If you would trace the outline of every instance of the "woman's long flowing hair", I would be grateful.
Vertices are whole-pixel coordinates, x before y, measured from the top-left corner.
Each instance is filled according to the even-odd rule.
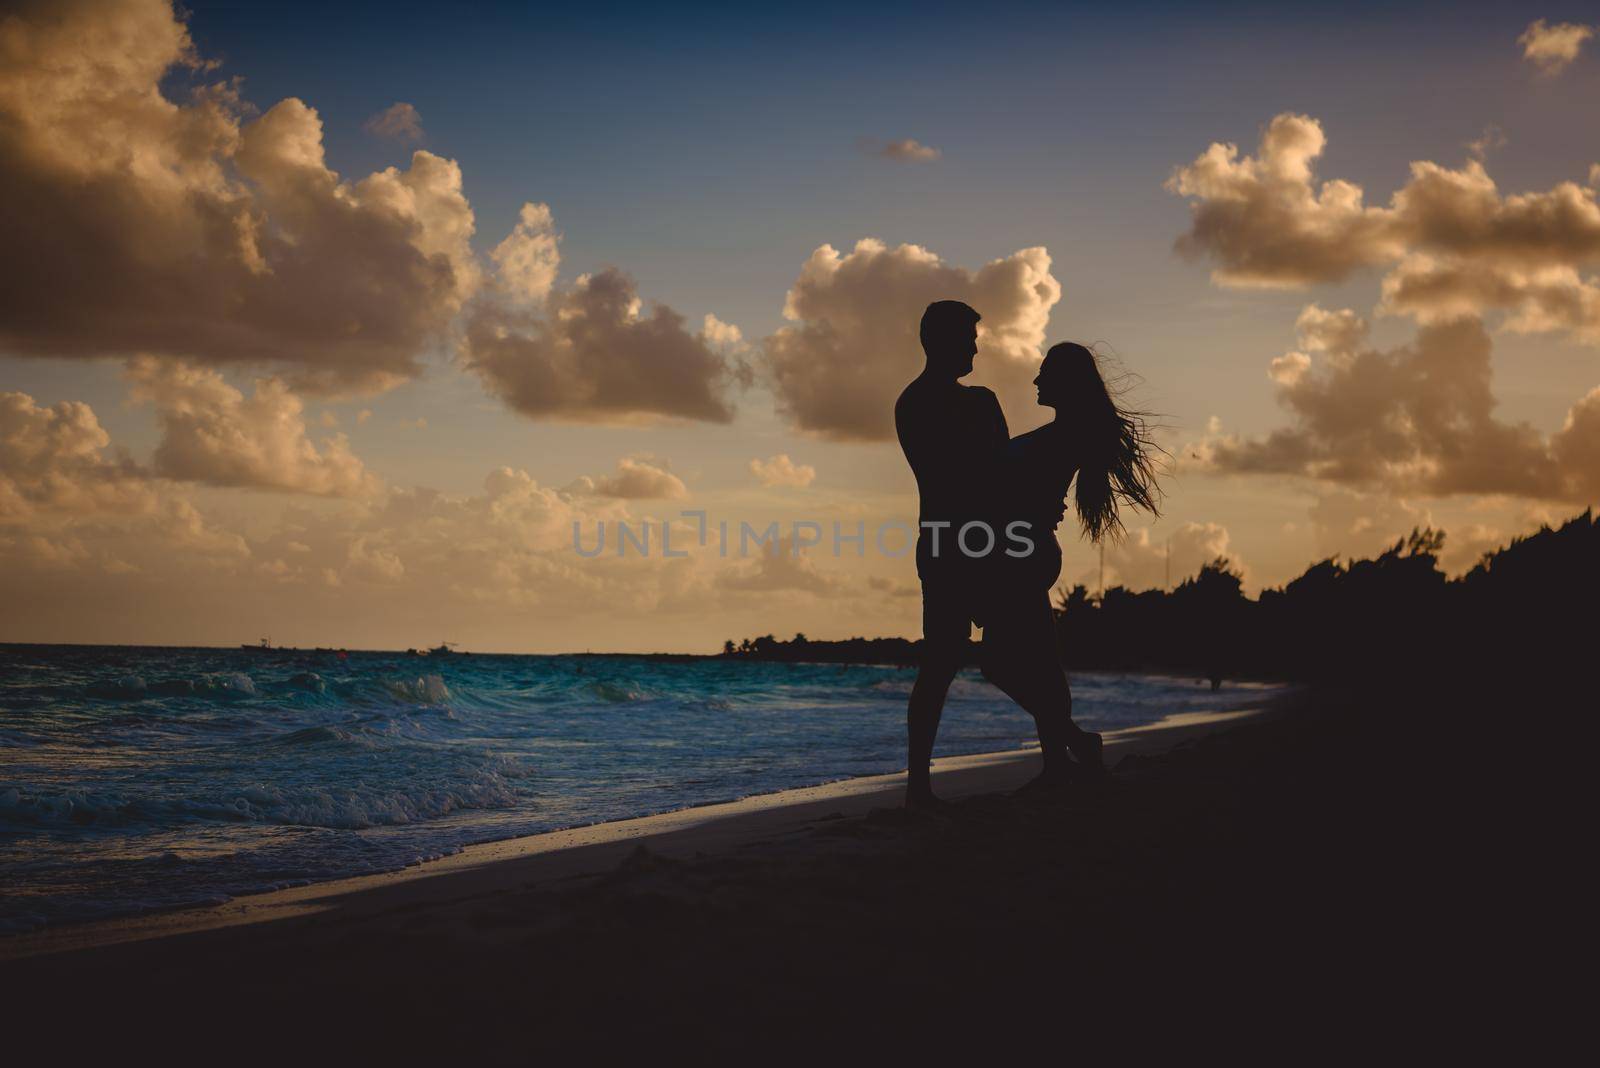
[[[1077,474],[1074,495],[1082,531],[1094,542],[1109,534],[1115,540],[1125,529],[1121,512],[1125,506],[1144,510],[1159,517],[1158,457],[1165,457],[1165,451],[1150,438],[1149,413],[1121,407],[1108,389],[1096,354],[1081,344],[1066,342],[1051,347],[1045,360],[1064,364],[1062,397],[1065,403],[1057,412],[1071,430],[1080,465]]]

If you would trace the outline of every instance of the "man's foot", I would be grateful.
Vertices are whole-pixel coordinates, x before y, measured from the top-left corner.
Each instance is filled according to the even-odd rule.
[[[1080,730],[1067,744],[1069,749],[1082,771],[1091,776],[1103,775],[1106,770],[1103,758],[1104,739],[1100,733]]]
[[[1055,799],[1066,795],[1083,776],[1075,764],[1065,769],[1047,769],[1013,792],[1013,796],[1044,800]]]
[[[947,812],[950,808],[949,803],[937,797],[929,786],[908,786],[905,798],[904,806],[906,810],[911,811],[938,813]]]

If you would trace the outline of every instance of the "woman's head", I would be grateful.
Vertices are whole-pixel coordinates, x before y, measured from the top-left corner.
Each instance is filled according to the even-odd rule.
[[[1038,403],[1064,414],[1092,408],[1102,413],[1111,400],[1100,373],[1094,353],[1083,345],[1073,342],[1062,342],[1049,349],[1034,381],[1038,391]]]
[[[1144,413],[1121,408],[1105,384],[1096,355],[1080,343],[1064,342],[1050,348],[1035,379],[1039,404],[1056,409],[1058,419],[1068,430],[1077,467],[1074,498],[1083,531],[1093,540],[1122,531],[1121,506],[1126,504],[1159,515],[1156,501],[1159,493],[1153,456],[1160,449],[1149,439]]]

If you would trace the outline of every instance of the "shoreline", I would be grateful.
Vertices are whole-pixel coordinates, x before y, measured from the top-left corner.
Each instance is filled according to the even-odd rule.
[[[302,922],[339,923],[369,918],[397,909],[413,909],[540,884],[580,879],[608,873],[641,849],[671,859],[722,853],[807,829],[820,821],[865,815],[879,808],[898,808],[906,779],[903,772],[850,778],[814,786],[760,794],[660,813],[469,845],[455,853],[390,872],[359,875],[240,896],[220,904],[165,909],[0,936],[0,963],[269,924]],[[1108,763],[1164,752],[1231,725],[1272,714],[1297,690],[1291,689],[1233,711],[1173,714],[1155,723],[1106,733]],[[937,790],[947,801],[1013,790],[1038,772],[1037,747],[935,759],[933,773]]]

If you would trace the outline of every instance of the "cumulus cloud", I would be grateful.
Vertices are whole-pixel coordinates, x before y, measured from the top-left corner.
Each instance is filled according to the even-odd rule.
[[[623,499],[681,499],[687,496],[687,487],[680,478],[673,474],[659,461],[644,457],[627,457],[619,460],[615,474],[594,479],[585,475],[568,488],[571,492]]]
[[[929,162],[939,159],[942,154],[940,149],[921,143],[914,139],[906,138],[884,142],[870,138],[862,140],[861,147],[866,151],[877,156],[899,162],[911,162],[916,163]]]
[[[720,346],[731,351],[743,350],[745,344],[742,331],[738,326],[721,320],[713,314],[707,313],[704,318],[701,333],[708,343],[714,346]]]
[[[531,416],[589,422],[633,423],[669,418],[728,423],[733,417],[731,393],[741,380],[741,364],[716,348],[704,330],[690,333],[681,314],[659,303],[646,310],[631,278],[611,267],[595,274],[580,276],[571,287],[548,292],[542,313],[503,302],[485,301],[470,318],[462,345],[463,362],[481,376],[488,388],[518,412]]]
[[[420,115],[411,103],[397,102],[380,112],[368,118],[362,128],[374,136],[405,142],[420,142],[425,138]]]
[[[1594,35],[1594,28],[1583,24],[1566,23],[1548,24],[1543,18],[1533,21],[1518,38],[1517,43],[1523,46],[1523,57],[1548,75],[1558,74],[1577,58],[1584,43]]]
[[[208,521],[192,503],[185,499],[178,498],[165,501],[156,524],[169,545],[207,555],[243,559],[253,555],[246,541],[240,534],[223,529]]]
[[[0,287],[0,344],[13,353],[52,356],[159,353],[211,364],[239,361],[280,366],[298,385],[337,391],[381,388],[417,374],[422,352],[440,336],[477,284],[478,270],[468,245],[474,221],[455,162],[418,150],[405,171],[392,167],[351,182],[326,167],[318,113],[299,99],[285,99],[255,118],[232,82],[206,86],[180,102],[163,95],[162,82],[174,69],[206,70],[168,0],[111,0],[105,3],[26,3],[12,7],[0,33],[0,199],[28,209],[4,213],[0,239],[13,263],[27,263]]]
[[[986,384],[1016,404],[1032,402],[1027,387],[1036,372],[1050,310],[1061,296],[1061,286],[1050,273],[1051,259],[1043,247],[1024,249],[972,271],[950,265],[925,248],[907,244],[892,248],[871,238],[860,240],[847,255],[826,244],[813,252],[787,296],[783,313],[788,323],[763,341],[764,369],[780,409],[798,429],[836,440],[882,441],[894,438],[892,413],[895,396],[924,364],[917,329],[926,305],[940,299],[964,300],[982,314],[973,382]]]
[[[1379,313],[1406,314],[1425,324],[1474,316],[1486,309],[1506,309],[1501,328],[1516,333],[1563,332],[1579,343],[1600,344],[1600,285],[1567,265],[1525,269],[1503,262],[1437,257],[1419,253],[1405,257],[1383,280]]]
[[[553,215],[547,204],[529,202],[522,205],[518,221],[511,232],[490,254],[503,287],[514,299],[537,303],[544,301],[553,287],[559,270],[560,259],[559,244],[562,236],[555,230]]]
[[[0,522],[18,521],[44,514],[140,513],[153,511],[158,500],[147,473],[125,453],[109,451],[110,439],[90,406],[73,400],[42,408],[30,395],[19,392],[0,392]]]
[[[257,379],[250,397],[228,384],[216,370],[169,359],[137,357],[129,362],[126,374],[133,400],[154,404],[162,434],[154,455],[155,470],[166,478],[228,486],[241,486],[333,496],[356,496],[378,492],[381,483],[350,450],[347,436],[338,432],[323,439],[320,450],[308,437],[302,401],[278,379]]]
[[[1191,230],[1178,240],[1177,250],[1191,258],[1210,258],[1217,264],[1212,277],[1220,283],[1235,286],[1290,287],[1344,278],[1358,268],[1391,260],[1402,251],[1388,211],[1363,205],[1363,189],[1342,179],[1315,183],[1313,164],[1327,143],[1320,123],[1309,116],[1285,113],[1274,118],[1263,133],[1257,155],[1240,157],[1236,144],[1216,142],[1190,164],[1177,168],[1165,185],[1170,191],[1193,199]]]
[[[1224,472],[1299,475],[1353,487],[1380,488],[1407,495],[1496,494],[1558,500],[1589,500],[1597,487],[1593,463],[1600,409],[1592,393],[1572,409],[1565,428],[1548,439],[1526,423],[1506,423],[1495,417],[1490,364],[1491,340],[1478,319],[1460,319],[1422,327],[1413,343],[1384,351],[1360,345],[1361,331],[1349,329],[1338,343],[1326,343],[1316,360],[1295,352],[1272,363],[1278,401],[1292,413],[1293,423],[1257,439],[1215,434],[1190,447],[1190,456],[1204,467]],[[1330,315],[1316,308],[1316,315],[1302,314],[1302,329],[1321,330]],[[1312,348],[1303,333],[1300,348]]]
[[[752,459],[748,466],[763,486],[774,487],[780,486],[803,487],[808,486],[815,480],[816,472],[812,465],[796,465],[787,454],[779,454],[764,460]]]
[[[1570,409],[1561,430],[1552,435],[1551,452],[1557,464],[1567,475],[1570,488],[1569,497],[1584,502],[1600,502],[1600,387],[1591,390]]]
[[[1383,281],[1382,312],[1409,315],[1424,324],[1505,311],[1504,328],[1521,332],[1564,331],[1580,342],[1600,344],[1600,282],[1579,272],[1600,260],[1600,209],[1594,183],[1560,182],[1545,191],[1503,194],[1477,157],[1455,169],[1428,161],[1412,162],[1408,179],[1385,208],[1364,206],[1361,187],[1342,181],[1315,182],[1311,165],[1326,144],[1320,123],[1304,115],[1282,114],[1267,127],[1256,157],[1240,157],[1236,145],[1216,143],[1189,165],[1177,168],[1167,188],[1193,199],[1191,229],[1177,241],[1180,253],[1214,262],[1213,279],[1224,285],[1295,287],[1341,280],[1360,267],[1394,265]]]
[[[1309,351],[1341,353],[1353,351],[1365,340],[1368,330],[1368,323],[1351,309],[1326,310],[1315,303],[1305,307],[1296,319],[1296,326],[1300,345]]]

